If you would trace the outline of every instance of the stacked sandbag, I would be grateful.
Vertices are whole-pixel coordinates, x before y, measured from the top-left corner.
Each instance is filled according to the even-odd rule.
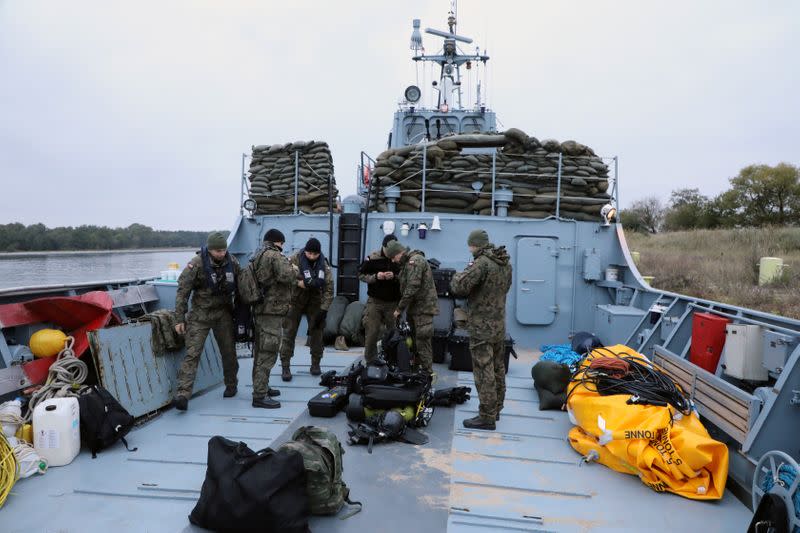
[[[502,133],[451,135],[426,145],[426,211],[491,215],[492,179],[492,153],[470,153],[470,149],[496,149],[495,172],[496,189],[510,189],[515,195],[509,208],[509,216],[543,218],[555,214],[558,185],[558,159],[562,156],[560,213],[562,217],[588,221],[600,220],[600,210],[609,200],[609,167],[588,147],[575,141],[539,140],[514,127]],[[383,212],[387,211],[383,190],[395,184],[402,190],[396,211],[405,212],[419,211],[421,204],[423,147],[417,145],[387,150],[378,156],[373,173],[374,179],[378,180],[378,193],[373,197],[372,208]],[[472,185],[481,182],[477,191]]]
[[[534,381],[534,386],[538,394],[540,410],[560,410],[567,400],[567,390],[571,377],[571,373],[568,366],[554,361],[541,360],[532,367],[532,377]]]
[[[339,328],[339,335],[343,336],[349,346],[364,346],[365,336],[363,321],[363,316],[365,308],[365,304],[359,301],[353,301],[347,307]]]
[[[323,340],[325,344],[332,344],[339,334],[339,329],[347,308],[350,302],[347,296],[339,295],[334,297],[327,314],[323,334]]]
[[[249,170],[250,196],[257,204],[256,214],[292,214],[294,207],[295,175],[296,169],[296,153],[299,157],[297,188],[298,198],[298,210],[305,213],[327,213],[329,209],[328,179],[331,175],[333,203],[335,207],[338,193],[333,175],[334,169],[330,149],[327,143],[322,141],[297,141],[286,144],[264,145],[253,146],[251,162]]]

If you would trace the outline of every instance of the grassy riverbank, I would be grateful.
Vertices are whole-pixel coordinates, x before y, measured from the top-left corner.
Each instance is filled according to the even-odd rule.
[[[683,231],[649,235],[628,232],[626,236],[630,249],[641,253],[639,268],[642,275],[655,277],[653,287],[800,319],[800,256],[800,228],[785,228],[777,228]],[[788,266],[781,280],[768,286],[758,287],[758,260],[764,256],[781,257]]]

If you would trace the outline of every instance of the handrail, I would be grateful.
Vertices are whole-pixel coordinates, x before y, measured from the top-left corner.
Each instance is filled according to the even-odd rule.
[[[0,288],[0,296],[11,296],[22,295],[39,292],[52,292],[56,291],[112,285],[123,285],[142,284],[151,281],[159,280],[159,276],[150,276],[152,277],[121,279],[115,280],[102,280],[83,282],[44,285],[36,286],[23,286],[7,288]]]
[[[491,216],[496,216],[496,192],[498,188],[497,181],[498,177],[531,177],[539,179],[552,179],[556,181],[556,189],[555,196],[544,194],[529,195],[523,194],[515,194],[515,198],[520,197],[532,196],[555,199],[555,219],[562,220],[560,211],[562,200],[566,201],[577,198],[584,199],[588,196],[562,196],[562,180],[579,177],[587,182],[604,181],[612,182],[607,201],[613,204],[619,208],[618,175],[618,156],[599,156],[595,155],[579,156],[569,156],[575,158],[585,158],[598,159],[608,164],[614,163],[614,177],[564,175],[564,155],[559,152],[557,161],[549,160],[558,164],[555,173],[509,172],[497,172],[497,149],[492,153],[491,170],[471,171],[478,176],[491,176],[491,191],[450,191],[454,196],[463,195],[491,196]],[[421,188],[415,189],[405,189],[405,192],[419,192],[421,200],[418,212],[427,212],[428,175],[427,156],[427,144],[421,144],[421,149],[416,156],[422,155],[422,162],[416,174],[421,174]],[[375,177],[372,177],[367,192],[366,213],[372,206],[373,194],[377,196],[380,192],[380,185]],[[368,161],[373,167],[377,165],[377,161],[361,150],[359,169],[362,176]],[[464,169],[437,169],[437,172],[452,173],[464,172]],[[364,217],[364,231],[366,236],[366,227],[368,223],[368,216]],[[359,193],[364,194],[363,184],[359,183]],[[538,159],[549,159],[544,156],[533,156]],[[398,185],[410,178],[406,177]],[[602,197],[595,200],[601,201]]]
[[[367,232],[371,202],[371,196],[373,189],[377,189],[380,179],[370,174],[370,179],[367,187],[366,204],[364,209],[364,213],[361,243],[361,257],[366,257],[366,248]],[[360,158],[361,164],[361,176],[363,179],[364,160],[365,156],[374,166],[377,162],[362,150],[361,152]]]

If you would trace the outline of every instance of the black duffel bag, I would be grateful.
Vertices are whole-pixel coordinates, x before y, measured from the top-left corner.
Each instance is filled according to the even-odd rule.
[[[363,403],[367,407],[379,409],[386,409],[413,404],[418,404],[422,399],[426,391],[425,385],[416,383],[411,384],[372,384],[362,387]]]
[[[270,447],[254,453],[244,442],[235,442],[216,435],[209,440],[206,478],[203,484],[199,500],[189,516],[190,522],[197,526],[220,532],[307,533],[310,508],[306,491],[306,472],[302,456],[297,452],[286,450],[273,451]]]

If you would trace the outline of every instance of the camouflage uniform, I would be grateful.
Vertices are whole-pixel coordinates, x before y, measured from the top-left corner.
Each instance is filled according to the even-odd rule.
[[[288,258],[282,255],[280,248],[268,242],[256,258],[256,277],[265,295],[263,300],[253,306],[255,333],[255,346],[253,368],[253,398],[263,398],[267,395],[269,383],[269,375],[277,360],[283,319],[289,311],[292,294],[292,288],[295,281],[295,271]]]
[[[483,419],[493,421],[503,408],[505,393],[505,319],[506,295],[511,285],[512,269],[505,247],[496,247],[490,244],[481,248],[476,252],[474,261],[462,272],[456,274],[451,283],[451,289],[454,295],[468,298],[468,326],[474,378],[480,401],[479,416]]]
[[[363,319],[363,324],[365,328],[365,346],[364,357],[367,362],[373,361],[377,354],[377,342],[381,335],[382,329],[391,330],[395,325],[393,314],[399,302],[399,295],[397,300],[390,299],[386,300],[370,294],[366,304]],[[390,263],[390,270],[394,272],[395,276],[394,280],[378,280],[377,274],[360,274],[358,278],[369,286],[377,283],[392,284],[398,288],[395,292],[399,293],[398,274],[399,270],[395,265]],[[367,260],[389,260],[379,249],[368,256]],[[386,293],[391,293],[390,289]]]
[[[221,355],[225,385],[236,387],[237,383],[238,364],[235,347],[233,315],[233,294],[226,291],[216,292],[208,284],[203,264],[202,256],[199,254],[191,259],[179,277],[175,311],[175,322],[186,324],[185,344],[186,352],[177,376],[177,395],[188,399],[191,396],[198,365],[209,331],[213,331]],[[228,264],[228,260],[232,261],[233,275],[238,277],[240,270],[237,260],[229,254],[222,264],[218,265],[209,257],[213,269],[224,271]],[[191,311],[187,313],[190,294],[192,307]],[[231,283],[227,279],[224,284]]]
[[[313,288],[300,288],[297,284],[297,278],[294,282],[291,299],[291,308],[283,321],[283,336],[280,347],[280,358],[283,366],[289,366],[294,353],[296,335],[303,315],[305,315],[309,324],[308,334],[312,365],[319,364],[322,358],[324,346],[322,338],[325,322],[321,321],[311,330],[311,324],[318,313],[329,309],[333,299],[334,286],[332,272],[326,259],[325,266],[325,287],[323,291]],[[290,258],[291,264],[296,267],[299,277],[300,261],[300,254],[305,252],[300,250]]]
[[[431,270],[423,252],[416,250],[405,253],[400,262],[401,270],[399,276],[401,298],[397,305],[397,310],[406,312],[406,316],[412,329],[417,358],[420,366],[432,373],[432,354],[433,316],[439,313],[437,293],[435,287]]]

